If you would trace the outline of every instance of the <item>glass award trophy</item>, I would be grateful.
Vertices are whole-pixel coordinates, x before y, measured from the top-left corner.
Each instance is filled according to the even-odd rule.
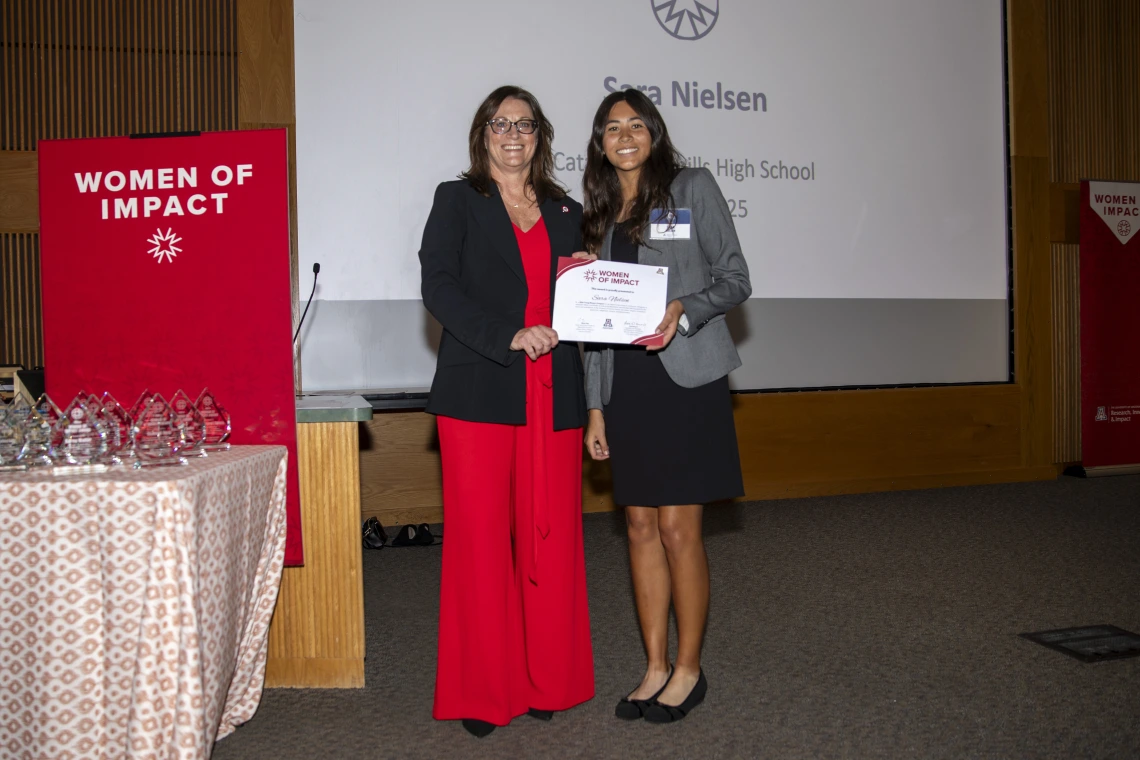
[[[205,421],[185,392],[179,389],[172,398],[170,404],[174,411],[177,423],[182,429],[184,441],[184,447],[180,454],[186,456],[207,456],[204,448],[206,428]]]
[[[131,435],[132,421],[129,414],[109,392],[105,392],[99,401],[103,417],[108,428],[109,452],[111,460],[115,464],[133,463],[135,458],[133,450],[133,440]]]
[[[105,435],[106,450],[100,458],[105,461],[109,461],[113,451],[119,447],[118,436],[114,426],[104,413],[101,400],[92,393],[86,396],[86,404],[91,410],[95,420],[103,430]]]
[[[20,461],[25,452],[24,429],[23,423],[28,410],[26,403],[22,409],[17,409],[15,401],[10,405],[0,400],[0,472],[6,472],[17,471],[26,469],[26,465]]]
[[[188,460],[179,455],[184,445],[182,429],[177,422],[175,412],[160,394],[154,394],[146,403],[134,421],[132,432],[134,440],[134,452],[137,458],[133,466],[137,468],[168,465],[186,465]]]
[[[144,389],[130,410],[129,415],[132,420],[137,420],[147,403],[155,394],[149,391],[149,389]]]
[[[60,442],[56,447],[53,456],[57,463],[64,466],[58,469],[71,470],[69,466],[82,466],[87,471],[107,450],[107,432],[98,417],[98,406],[89,404],[88,394],[81,392],[66,408],[57,424],[60,436]]]
[[[48,446],[45,452],[49,459],[49,464],[56,455],[56,449],[62,441],[62,430],[59,424],[63,414],[48,394],[44,392],[34,404],[34,411],[38,413],[41,420],[48,425]]]
[[[51,456],[53,448],[53,438],[55,431],[53,425],[44,418],[36,407],[29,407],[22,421],[25,450],[20,460],[29,467],[38,467],[51,466],[53,462]]]
[[[205,387],[194,404],[204,421],[205,425],[205,451],[224,451],[229,449],[230,445],[227,441],[231,431],[231,419],[229,413],[219,405],[209,389]]]

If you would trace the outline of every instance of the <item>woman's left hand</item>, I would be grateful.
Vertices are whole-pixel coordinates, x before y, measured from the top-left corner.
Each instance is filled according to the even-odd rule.
[[[673,300],[668,304],[665,315],[661,323],[656,327],[655,333],[664,335],[664,341],[662,345],[658,346],[651,346],[647,347],[648,352],[659,351],[667,347],[676,334],[679,319],[684,313],[684,308],[682,304],[679,300]]]
[[[580,251],[572,254],[572,258],[577,259],[591,261],[597,260],[598,258],[597,254],[592,254],[585,251]]]

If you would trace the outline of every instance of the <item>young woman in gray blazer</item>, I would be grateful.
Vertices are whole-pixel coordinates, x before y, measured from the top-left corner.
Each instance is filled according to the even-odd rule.
[[[630,89],[607,96],[595,115],[585,170],[583,236],[588,250],[602,259],[668,267],[667,312],[657,331],[664,334],[664,348],[588,344],[585,353],[586,400],[590,415],[584,444],[594,460],[611,459],[615,502],[625,507],[632,577],[648,667],[640,684],[616,708],[617,717],[662,722],[678,721],[703,700],[708,686],[699,661],[709,601],[708,565],[702,538],[702,504],[744,495],[727,374],[741,364],[725,321],[725,313],[750,297],[749,275],[727,203],[708,169],[689,169],[670,140],[659,111],[643,93]],[[671,601],[678,625],[678,657],[671,668],[668,661],[668,621]]]

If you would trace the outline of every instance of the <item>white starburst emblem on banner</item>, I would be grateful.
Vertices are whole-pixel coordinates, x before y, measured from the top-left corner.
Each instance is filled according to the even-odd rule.
[[[170,227],[165,234],[158,228],[155,233],[147,242],[155,246],[148,251],[160,264],[164,259],[171,262],[182,250],[176,244],[182,241],[182,238],[173,233]]]

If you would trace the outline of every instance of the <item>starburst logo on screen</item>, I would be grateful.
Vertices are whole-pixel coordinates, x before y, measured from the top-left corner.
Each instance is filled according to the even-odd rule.
[[[1130,234],[1131,230],[1131,224],[1126,220],[1122,220],[1118,223],[1117,228],[1118,232],[1121,236],[1126,237]]]
[[[175,244],[182,242],[182,238],[173,233],[170,227],[165,234],[158,228],[156,232],[147,242],[154,246],[148,251],[160,264],[165,260],[171,262],[183,250]]]
[[[719,0],[713,0],[709,5],[698,0],[650,0],[658,22],[665,31],[675,38],[682,40],[695,41],[707,35],[713,28],[719,16]]]

